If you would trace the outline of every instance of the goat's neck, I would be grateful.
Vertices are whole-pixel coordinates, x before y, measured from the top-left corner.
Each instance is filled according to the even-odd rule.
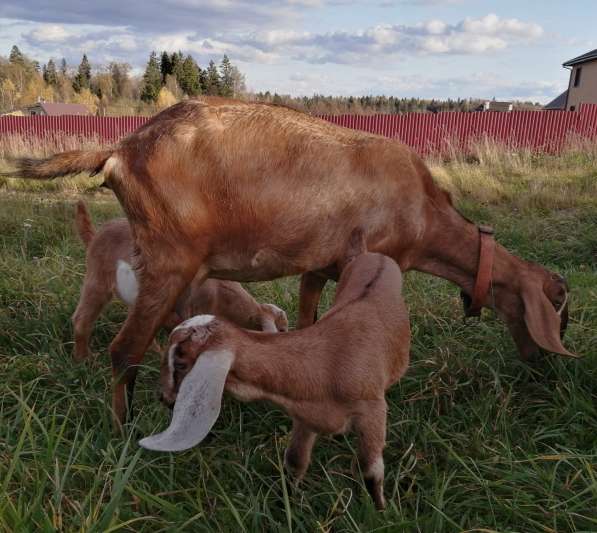
[[[472,294],[477,274],[480,248],[480,239],[478,227],[464,218],[455,210],[451,208],[444,209],[433,209],[430,214],[427,228],[422,242],[418,248],[418,252],[407,268],[425,272],[452,281],[468,294]],[[516,272],[520,265],[521,261],[496,242],[492,276],[492,286],[497,287],[510,287],[516,283]]]
[[[297,388],[297,375],[303,380],[309,381],[310,367],[308,362],[310,342],[304,342],[306,335],[301,332],[271,335],[249,332],[247,336],[238,342],[234,349],[235,359],[229,375],[228,386],[231,392],[242,400],[248,400],[267,399],[283,406],[287,406],[287,401],[301,393]]]

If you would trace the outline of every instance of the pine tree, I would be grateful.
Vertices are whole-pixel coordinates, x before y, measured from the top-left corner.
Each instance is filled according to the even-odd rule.
[[[195,96],[199,94],[201,89],[200,84],[200,69],[190,54],[188,55],[182,63],[182,78],[180,82],[180,86],[184,93],[190,96]]]
[[[206,94],[211,95],[216,95],[220,94],[220,77],[218,73],[218,70],[213,60],[210,60],[209,65],[207,69],[205,85],[205,89]]]
[[[67,63],[65,59],[66,58],[62,58],[60,68],[60,72],[61,76],[66,77],[67,77],[68,72]]]
[[[55,64],[53,60],[54,59],[50,59],[47,64],[43,66],[43,76],[44,80],[48,85],[57,86],[58,82],[58,76]]]
[[[164,51],[161,56],[160,65],[160,69],[161,73],[162,85],[165,84],[167,76],[172,74],[172,63],[170,57],[166,51]]]
[[[207,69],[200,69],[199,76],[199,82],[202,94],[208,94],[207,91]]]
[[[156,53],[152,50],[143,78],[143,83],[140,96],[142,100],[149,103],[152,102],[156,102],[161,86],[161,73]]]
[[[11,64],[15,64],[24,65],[25,61],[25,57],[24,56],[18,47],[19,46],[13,45],[11,49],[9,57],[9,61]]]
[[[172,53],[170,58],[171,70],[171,74],[175,77],[177,82],[180,87],[182,87],[183,78],[184,78],[183,66],[184,60],[183,55],[181,51]]]
[[[73,81],[73,87],[76,92],[80,92],[82,89],[90,87],[91,75],[91,67],[86,54],[84,54],[76,75]]]
[[[224,55],[222,61],[220,65],[220,89],[219,94],[226,97],[232,97],[234,93],[233,67],[227,55]]]

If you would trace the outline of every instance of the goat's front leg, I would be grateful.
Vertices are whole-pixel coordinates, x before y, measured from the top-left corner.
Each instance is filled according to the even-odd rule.
[[[140,286],[139,295],[134,306],[130,309],[125,323],[110,346],[114,384],[112,406],[116,425],[119,429],[126,419],[127,409],[127,399],[129,412],[131,411],[134,387],[138,366],[155,335],[159,327],[164,321],[173,307],[176,299],[198,270],[194,265],[175,261],[163,262],[171,268],[159,268],[157,261],[150,264],[144,264],[139,277]],[[172,270],[172,265],[179,266],[177,270]]]
[[[291,439],[290,443],[285,453],[284,462],[286,467],[295,477],[299,481],[302,479],[310,463],[312,450],[318,434],[314,432],[303,423],[296,419],[293,419],[293,425]]]
[[[299,297],[299,314],[296,328],[301,329],[310,326],[317,320],[317,310],[323,289],[327,281],[326,277],[320,274],[313,272],[306,272],[301,277]]]
[[[367,402],[372,404],[364,414],[358,415],[354,422],[354,426],[358,436],[358,456],[366,487],[374,501],[376,508],[382,511],[385,507],[385,500],[383,492],[384,472],[383,450],[385,446],[386,434],[386,420],[387,406],[385,400],[377,402]]]

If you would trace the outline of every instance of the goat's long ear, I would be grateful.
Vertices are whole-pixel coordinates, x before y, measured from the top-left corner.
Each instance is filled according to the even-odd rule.
[[[548,351],[571,357],[579,357],[566,349],[561,342],[560,336],[561,318],[555,310],[552,304],[545,294],[540,284],[525,282],[522,286],[521,295],[525,306],[524,318],[527,328],[534,342],[542,348]]]
[[[201,442],[207,435],[219,417],[226,378],[234,358],[233,353],[228,350],[214,350],[201,353],[192,369],[183,380],[180,386],[173,412],[173,416],[170,425],[164,432],[141,439],[138,444],[145,448],[156,451],[182,451],[190,448]]]

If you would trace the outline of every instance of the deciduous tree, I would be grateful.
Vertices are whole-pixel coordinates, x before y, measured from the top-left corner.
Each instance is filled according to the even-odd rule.
[[[157,100],[157,106],[160,110],[170,106],[175,104],[177,101],[176,97],[165,87],[162,87],[159,92]]]

